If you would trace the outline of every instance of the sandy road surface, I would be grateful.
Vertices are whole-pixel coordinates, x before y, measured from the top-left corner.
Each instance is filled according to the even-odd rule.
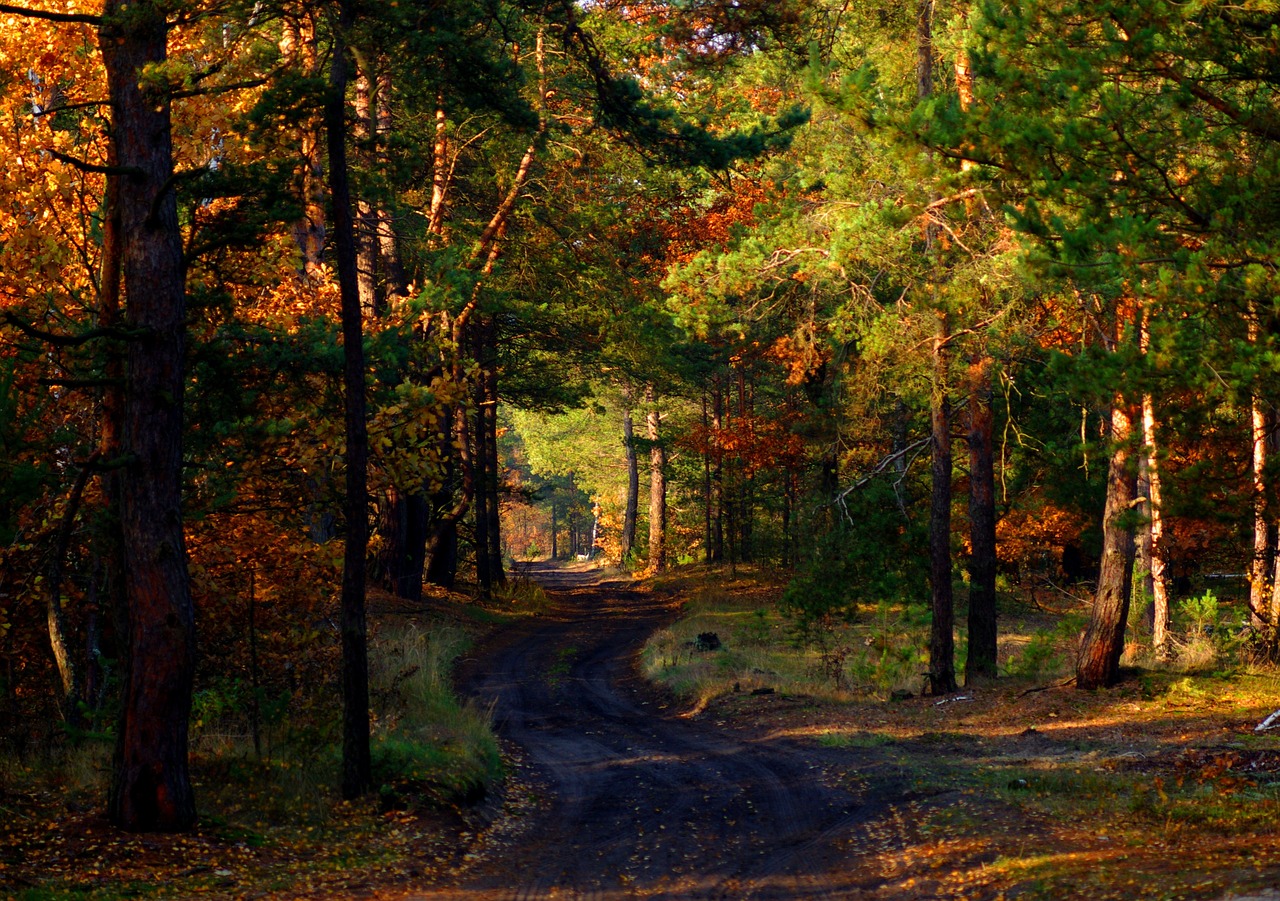
[[[522,758],[522,781],[540,801],[520,815],[496,826],[488,850],[455,876],[455,884],[416,896],[425,899],[651,898],[656,899],[831,899],[854,897],[861,889],[840,847],[888,798],[858,798],[826,780],[820,753],[782,740],[728,733],[711,723],[682,717],[634,674],[635,655],[647,636],[672,616],[671,600],[598,581],[596,575],[543,569],[532,574],[556,594],[555,611],[505,630],[464,665],[460,681],[465,692],[493,708],[497,728]]]

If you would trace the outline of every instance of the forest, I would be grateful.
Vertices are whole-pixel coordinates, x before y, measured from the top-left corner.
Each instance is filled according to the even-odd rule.
[[[1138,667],[1167,667],[1208,639],[1219,661],[1272,673],[1280,644],[1280,17],[1271,2],[703,0],[30,0],[0,3],[0,743],[18,761],[93,744],[110,760],[101,808],[126,832],[188,833],[200,820],[190,758],[212,721],[236,717],[260,760],[273,740],[331,749],[343,798],[367,797],[393,768],[426,765],[381,705],[401,686],[370,653],[369,609],[454,610],[497,618],[543,596],[522,569],[557,559],[655,578],[698,567],[770,581],[768,609],[841,689],[848,686],[846,625],[892,607],[916,618],[910,689],[941,698],[1012,673],[1003,625],[1010,604],[1072,608],[1071,690],[1109,689]],[[460,781],[498,765],[488,744]]]

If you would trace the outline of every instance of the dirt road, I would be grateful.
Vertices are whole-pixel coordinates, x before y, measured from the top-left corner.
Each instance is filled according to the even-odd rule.
[[[588,899],[844,899],[859,891],[838,847],[886,799],[859,797],[829,780],[819,755],[784,740],[730,734],[710,722],[683,717],[634,674],[635,655],[648,635],[673,615],[670,599],[598,582],[593,574],[539,570],[532,575],[556,593],[557,610],[509,629],[464,665],[461,680],[465,693],[492,707],[498,730],[522,759],[518,790],[534,797],[522,814],[504,817],[474,852],[476,863],[457,874],[457,885],[418,897],[485,899],[583,898]]]

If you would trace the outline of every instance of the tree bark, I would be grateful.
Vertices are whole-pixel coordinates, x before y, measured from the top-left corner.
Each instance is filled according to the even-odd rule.
[[[442,435],[453,435],[452,441],[443,438],[446,466],[446,481],[439,491],[433,494],[432,501],[434,523],[427,551],[426,579],[430,584],[452,588],[456,580],[458,560],[458,526],[470,508],[474,492],[474,474],[470,457],[469,418],[464,410],[446,412],[446,420],[442,425]],[[456,461],[452,451],[456,446],[458,453]]]
[[[356,199],[356,213],[355,236],[357,251],[357,283],[362,313],[366,320],[376,319],[381,312],[378,294],[377,276],[379,250],[377,216],[375,206],[362,197]],[[376,111],[376,95],[373,88],[374,82],[371,74],[357,67],[355,83],[352,131],[358,146],[367,147],[373,136]]]
[[[1144,452],[1142,460],[1147,485],[1148,515],[1149,522],[1146,531],[1149,542],[1147,556],[1153,608],[1153,648],[1159,657],[1167,652],[1170,613],[1164,542],[1163,504],[1153,399],[1149,392],[1143,395],[1142,418]]]
[[[320,136],[322,123],[320,117],[310,116],[299,124],[298,138],[303,216],[293,227],[293,237],[301,255],[302,273],[307,278],[320,277],[326,235],[324,163]],[[288,17],[284,20],[284,31],[280,46],[282,56],[309,78],[315,78],[320,72],[320,58],[317,49],[317,30],[312,11],[306,10],[296,19]]]
[[[965,683],[970,686],[981,679],[996,679],[998,646],[996,589],[997,552],[994,481],[993,422],[991,379],[991,359],[984,354],[974,354],[969,365],[969,424],[968,443],[970,467],[970,485],[969,508],[971,550],[968,625],[968,646],[965,670]]]
[[[1076,669],[1077,688],[1089,690],[1114,684],[1118,678],[1131,593],[1134,556],[1134,538],[1131,526],[1125,521],[1134,505],[1136,484],[1131,443],[1131,418],[1122,398],[1117,397],[1111,413],[1111,438],[1113,445],[1108,469],[1101,568],[1090,621],[1083,639]]]
[[[185,312],[184,268],[173,176],[171,119],[169,96],[147,88],[141,76],[145,68],[165,63],[169,28],[162,5],[142,0],[107,0],[98,39],[107,77],[112,122],[111,139],[117,164],[136,173],[118,183],[119,217],[126,329],[140,336],[129,344],[123,398],[121,452],[127,464],[119,473],[127,614],[123,692],[109,811],[111,822],[130,831],[181,831],[191,828],[197,815],[188,769],[188,726],[195,658],[195,629],[181,511]]]
[[[931,407],[932,440],[931,469],[932,484],[929,529],[932,621],[930,639],[930,690],[934,695],[954,691],[957,687],[954,664],[954,609],[950,539],[951,532],[952,454],[950,431],[950,402],[947,389],[948,354],[947,347],[950,340],[949,321],[945,312],[937,311],[937,332],[933,344],[933,397]]]
[[[713,518],[710,439],[710,426],[709,403],[706,389],[704,385],[701,400],[701,422],[704,439],[702,458],[703,525],[704,537],[704,562],[711,563],[713,554],[712,543],[712,522]]]
[[[724,559],[724,493],[723,452],[721,448],[721,435],[724,424],[724,398],[721,381],[718,376],[713,382],[713,389],[711,419],[711,428],[709,436],[710,451],[712,456],[711,483],[712,525],[711,563],[721,563]]]
[[[488,466],[490,456],[487,445],[489,433],[485,410],[485,377],[483,371],[483,360],[486,350],[481,321],[477,317],[471,324],[473,354],[481,369],[473,386],[473,396],[475,408],[473,423],[473,446],[474,524],[475,538],[474,545],[477,588],[480,597],[485,600],[492,598],[493,574],[489,553],[489,497],[488,482],[490,477]]]
[[[408,279],[401,255],[399,238],[391,212],[383,205],[379,205],[376,214],[376,225],[380,264],[385,277],[385,305],[390,308],[397,308],[408,296]],[[375,135],[377,139],[379,162],[386,168],[389,164],[386,149],[394,124],[394,119],[391,108],[392,80],[385,61],[377,75],[377,85],[375,111]]]
[[[654,572],[663,572],[666,568],[666,496],[665,451],[660,440],[660,416],[656,403],[653,387],[649,384],[646,388],[647,423],[650,446],[650,499],[649,522],[649,567]]]
[[[101,652],[103,621],[109,624],[118,639],[127,634],[124,553],[120,522],[120,476],[116,466],[104,466],[98,475],[106,514],[95,536],[97,566],[92,577],[96,586],[101,571],[101,591],[95,595],[96,602],[91,606],[85,699],[96,711],[104,698],[107,684],[106,669]],[[99,291],[100,297],[98,323],[101,328],[110,329],[120,326],[123,241],[119,213],[120,175],[107,175],[102,233],[102,258]],[[113,464],[121,459],[124,405],[125,350],[116,342],[108,342],[105,347],[104,374],[107,380],[102,392],[98,453],[101,460]],[[114,142],[108,142],[108,163],[113,166],[118,165]],[[106,617],[99,615],[105,607]]]
[[[1266,625],[1270,594],[1268,583],[1270,569],[1268,565],[1269,529],[1266,505],[1265,469],[1267,461],[1267,413],[1264,398],[1256,391],[1251,399],[1251,435],[1252,439],[1251,478],[1253,521],[1253,550],[1249,574],[1249,605],[1251,627],[1259,630]],[[1251,311],[1248,329],[1250,341],[1256,344],[1259,339],[1260,330],[1255,311]]]
[[[638,508],[639,471],[634,432],[634,423],[628,394],[625,400],[623,412],[623,443],[625,452],[627,469],[627,483],[620,553],[625,564],[635,545]]]
[[[356,241],[346,147],[346,93],[349,69],[344,35],[354,19],[349,0],[339,0],[339,22],[335,34],[325,118],[329,159],[329,184],[333,210],[334,240],[340,291],[344,357],[346,456],[346,536],[341,593],[340,625],[343,655],[343,797],[350,799],[366,793],[372,785],[370,749],[367,637],[365,609],[365,576],[368,539],[367,434],[363,340]]]
[[[48,579],[47,627],[52,651],[60,679],[62,696],[60,706],[64,721],[76,727],[83,725],[79,706],[84,697],[85,676],[86,670],[73,647],[72,631],[62,604],[61,591],[65,563],[84,491],[98,459],[96,454],[83,465],[72,487],[58,532]]]
[[[506,580],[501,541],[501,529],[500,502],[502,474],[498,444],[498,371],[497,325],[492,315],[483,321],[485,356],[481,370],[484,398],[483,410],[486,429],[486,448],[488,455],[486,464],[487,478],[485,484],[488,513],[487,539],[489,547],[488,553],[492,582],[499,587],[505,586]]]
[[[1147,519],[1143,532],[1146,545],[1144,549],[1153,608],[1152,625],[1153,649],[1158,657],[1166,656],[1170,615],[1165,553],[1162,490],[1153,395],[1145,391],[1142,398],[1142,452],[1140,458],[1141,476],[1146,483]],[[1140,336],[1141,349],[1145,355],[1149,347],[1149,332],[1146,315],[1144,311]]]
[[[954,610],[950,545],[952,480],[952,456],[950,434],[950,404],[947,387],[948,347],[951,337],[948,316],[944,310],[936,309],[937,324],[933,347],[933,383],[931,405],[931,471],[932,481],[929,531],[932,621],[930,643],[929,691],[937,695],[957,688],[954,665]],[[917,98],[923,100],[933,96],[934,48],[932,38],[933,0],[917,0]],[[932,269],[936,269],[936,225],[930,220],[925,221],[925,253]]]
[[[552,562],[556,561],[559,557],[558,536],[559,527],[558,518],[558,507],[554,500],[551,502],[550,517],[551,545],[550,558]]]

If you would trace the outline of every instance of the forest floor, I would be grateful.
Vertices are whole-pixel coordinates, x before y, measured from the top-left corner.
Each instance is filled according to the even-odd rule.
[[[552,607],[499,626],[461,662],[461,690],[490,708],[508,760],[504,788],[477,807],[380,809],[375,802],[337,807],[322,827],[242,829],[213,822],[191,837],[118,836],[82,800],[64,791],[0,795],[0,895],[25,899],[134,897],[459,899],[590,898],[739,899],[1280,898],[1280,736],[1253,728],[1280,703],[1275,673],[1136,671],[1114,689],[1086,694],[1054,680],[1012,679],[938,698],[898,696],[898,700],[798,692],[766,670],[734,677],[737,692],[677,696],[641,675],[640,652],[655,634],[680,634],[681,584],[604,582],[591,571],[542,569],[533,574],[554,591]],[[723,594],[742,611],[760,603],[775,589],[745,583]],[[709,652],[695,661],[731,659],[729,653]]]

